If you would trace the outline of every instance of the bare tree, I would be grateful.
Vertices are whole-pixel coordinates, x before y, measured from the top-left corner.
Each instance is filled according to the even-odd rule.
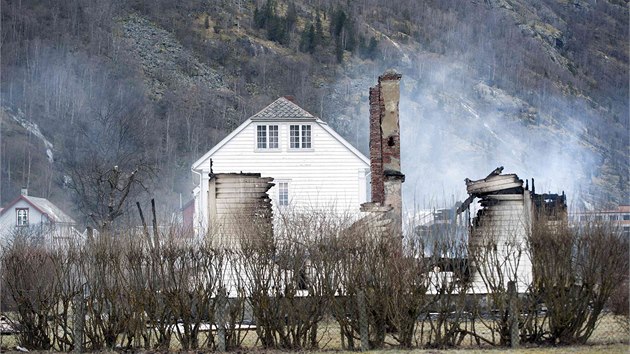
[[[140,164],[130,171],[124,171],[118,166],[108,167],[96,165],[83,169],[69,169],[71,180],[70,188],[75,192],[77,202],[82,210],[88,214],[100,231],[110,231],[115,220],[124,214],[129,206],[129,196],[137,196],[138,192],[146,190],[145,179],[152,175],[152,168],[146,164]]]

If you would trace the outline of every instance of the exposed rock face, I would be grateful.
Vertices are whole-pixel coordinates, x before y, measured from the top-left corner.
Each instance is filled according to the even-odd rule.
[[[16,122],[20,124],[23,128],[31,134],[38,138],[43,144],[45,148],[46,155],[50,163],[54,162],[53,152],[54,150],[53,144],[44,135],[37,124],[30,121],[25,117],[24,112],[18,110],[16,114],[9,108],[4,107],[0,107],[0,115],[6,114]]]
[[[178,40],[170,33],[158,27],[146,19],[132,15],[120,21],[122,26],[124,39],[129,45],[133,54],[141,64],[145,74],[147,85],[153,97],[158,99],[162,96],[169,82],[186,87],[197,84],[216,89],[224,87],[221,75],[201,62],[180,44]]]
[[[476,95],[479,102],[489,107],[493,107],[499,113],[522,119],[523,121],[530,122],[535,121],[537,114],[537,110],[526,102],[516,97],[510,95],[498,88],[490,86],[481,82],[473,86],[473,91]]]
[[[167,131],[166,157],[160,163],[165,174],[184,175],[182,168],[199,156],[198,152],[213,145],[272,97],[288,94],[296,95],[308,110],[316,113],[352,144],[368,155],[367,90],[384,68],[395,66],[406,78],[401,84],[402,157],[408,182],[404,184],[406,200],[427,201],[449,195],[466,175],[481,174],[500,162],[539,177],[542,182],[569,178],[576,181],[574,189],[562,181],[573,198],[579,197],[574,191],[589,190],[583,201],[624,203],[630,190],[628,175],[628,6],[618,1],[491,0],[464,2],[449,0],[418,4],[389,2],[367,5],[350,2],[341,6],[352,21],[353,28],[344,28],[344,43],[358,42],[354,49],[346,48],[341,66],[337,64],[334,35],[328,32],[335,16],[322,17],[324,41],[311,53],[300,51],[301,34],[321,10],[315,2],[295,1],[298,17],[287,44],[269,40],[267,29],[258,27],[253,19],[256,2],[225,2],[173,1],[139,7],[137,3],[103,1],[56,14],[71,5],[41,7],[35,2],[21,2],[19,16],[12,16],[12,7],[5,7],[7,36],[3,46],[2,106],[20,108],[55,145],[57,160],[64,154],[63,135],[71,130],[64,122],[65,117],[85,110],[104,98],[100,95],[76,95],[96,73],[120,73],[131,86],[144,88],[149,99],[144,103],[157,131]],[[186,193],[191,186],[187,179],[181,183],[165,183],[161,186]],[[20,173],[2,177],[5,198],[8,180],[22,180]],[[158,139],[149,139],[149,145],[140,148],[144,154],[152,154]],[[6,158],[0,171],[9,171]],[[279,6],[278,15],[284,14],[285,5]],[[85,97],[98,97],[93,102],[85,101]],[[44,169],[50,164],[43,155]],[[32,170],[43,170],[35,162]]]

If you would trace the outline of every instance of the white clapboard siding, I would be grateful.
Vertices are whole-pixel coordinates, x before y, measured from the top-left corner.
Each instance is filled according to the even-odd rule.
[[[327,132],[318,123],[312,122],[312,149],[304,150],[291,150],[288,146],[288,126],[292,123],[279,123],[280,147],[279,151],[255,150],[256,123],[251,123],[212,156],[214,173],[244,172],[259,173],[263,176],[274,178],[276,185],[269,193],[273,200],[277,201],[277,182],[282,181],[289,182],[289,195],[291,206],[298,208],[310,208],[321,209],[333,206],[346,210],[358,210],[360,203],[364,201],[359,195],[359,171],[368,168],[363,161]],[[205,169],[209,171],[209,162]]]
[[[333,211],[339,213],[358,213],[360,205],[367,200],[366,175],[369,171],[369,160],[336,133],[324,122],[314,117],[294,118],[287,119],[275,118],[268,120],[260,119],[260,113],[246,121],[238,128],[192,166],[200,182],[200,190],[196,197],[200,200],[197,218],[199,226],[206,226],[207,204],[205,200],[207,193],[207,185],[211,159],[213,173],[260,173],[262,177],[273,177],[275,185],[269,192],[273,205],[277,208],[279,182],[289,182],[289,207],[299,210]],[[275,150],[256,150],[256,134],[258,125],[279,125],[279,148]],[[311,124],[311,149],[289,149],[289,127],[293,124]],[[282,98],[275,102],[285,106],[289,104]]]
[[[485,198],[499,200],[498,204],[485,207],[483,216],[479,220],[479,225],[474,232],[470,241],[474,245],[481,245],[490,240],[496,241],[496,256],[501,265],[506,288],[508,281],[512,280],[516,281],[517,291],[525,292],[532,279],[531,261],[526,251],[527,241],[530,225],[532,205],[529,193],[518,194],[489,196]],[[492,292],[486,286],[480,274],[476,273],[473,279],[473,292],[478,293],[487,293]],[[490,272],[495,280],[500,278],[495,269],[486,269],[486,277]]]

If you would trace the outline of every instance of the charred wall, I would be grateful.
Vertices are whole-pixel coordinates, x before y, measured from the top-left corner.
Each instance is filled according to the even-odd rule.
[[[214,240],[232,245],[241,241],[243,237],[252,238],[272,235],[273,229],[272,222],[273,216],[271,200],[267,192],[274,185],[272,177],[263,177],[258,173],[228,173],[214,174],[210,173],[208,196],[208,219],[210,223],[210,237]]]

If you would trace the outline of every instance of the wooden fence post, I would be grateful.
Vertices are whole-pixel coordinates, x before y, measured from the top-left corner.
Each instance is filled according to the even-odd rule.
[[[217,309],[216,313],[217,335],[217,351],[222,352],[226,352],[226,325],[225,316],[226,302],[227,300],[224,287],[217,292]]]
[[[359,290],[357,294],[357,302],[359,313],[359,322],[361,345],[361,350],[366,351],[370,349],[369,346],[368,318],[366,304],[365,294],[363,290]]]
[[[510,346],[513,348],[517,348],[519,345],[520,334],[519,333],[519,312],[517,304],[517,298],[516,283],[513,281],[508,281],[508,314],[510,330]]]
[[[85,285],[83,285],[80,292],[75,295],[73,300],[74,304],[74,314],[73,333],[74,351],[81,354],[84,350],[83,344],[84,338],[85,307],[84,305],[85,297]]]

